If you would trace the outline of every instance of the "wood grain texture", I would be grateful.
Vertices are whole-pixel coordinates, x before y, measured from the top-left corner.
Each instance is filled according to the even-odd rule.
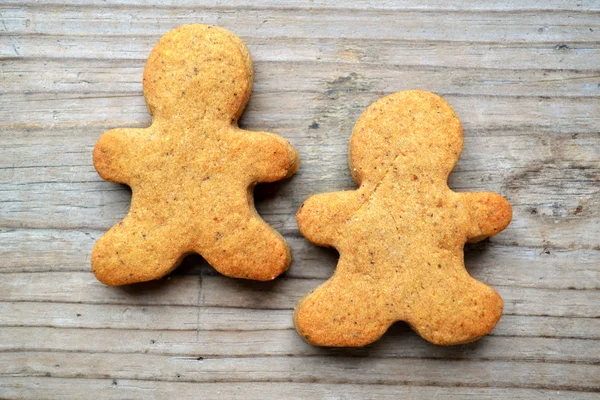
[[[62,1],[6,0],[0,4],[0,398],[260,398],[513,398],[517,399],[598,398],[600,374],[600,3],[592,0],[568,1],[382,1],[273,0],[220,2],[181,0],[66,0]],[[368,105],[390,92],[418,88],[441,94],[459,114],[465,130],[464,152],[449,182],[456,191],[496,191],[510,199],[515,217],[507,230],[489,240],[466,248],[466,265],[472,275],[494,287],[505,299],[505,314],[492,334],[475,343],[449,348],[434,347],[418,338],[405,324],[395,324],[382,340],[364,349],[319,349],[306,344],[294,331],[291,310],[298,299],[330,276],[337,261],[336,251],[311,246],[298,232],[294,214],[303,200],[312,194],[354,188],[347,165],[347,143],[354,123]],[[274,132],[289,139],[302,155],[302,168],[290,181],[256,188],[257,207],[264,219],[285,235],[293,250],[294,263],[288,273],[271,284],[224,279],[198,256],[191,256],[166,280],[123,288],[107,288],[94,279],[89,268],[90,249],[102,233],[126,214],[131,196],[128,188],[102,181],[91,165],[91,151],[101,133],[113,127],[145,127],[150,121],[141,91],[142,72],[148,53],[160,36],[173,27],[190,22],[217,24],[236,33],[247,43],[255,63],[255,89],[240,125],[251,130]]]

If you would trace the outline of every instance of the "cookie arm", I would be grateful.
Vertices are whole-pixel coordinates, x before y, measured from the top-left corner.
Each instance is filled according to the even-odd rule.
[[[277,135],[264,132],[243,132],[242,146],[242,150],[246,152],[250,165],[252,177],[258,182],[271,182],[291,177],[298,170],[300,161],[298,153],[288,141]]]
[[[316,195],[309,198],[303,203],[297,213],[297,220],[300,231],[308,240],[317,245],[324,246],[330,246],[334,244],[333,242],[337,231],[342,224],[360,207],[360,196],[357,191],[345,191],[343,192],[325,193]]]
[[[140,146],[141,134],[141,130],[137,129],[130,129],[118,128],[107,131],[101,136],[93,150],[93,160],[94,166],[100,176],[104,179],[111,182],[129,183],[130,177],[135,171],[137,159],[135,154],[136,152],[136,146]]]
[[[472,243],[477,242],[498,233],[506,228],[512,219],[512,210],[510,205],[505,198],[495,193],[468,193],[462,195],[464,203],[469,214],[471,224],[467,233],[468,241]]]

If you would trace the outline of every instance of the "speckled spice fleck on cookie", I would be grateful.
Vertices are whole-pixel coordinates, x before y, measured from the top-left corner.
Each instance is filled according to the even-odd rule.
[[[388,96],[372,104],[360,118],[354,129],[350,144],[349,160],[353,177],[359,186],[358,190],[315,195],[306,201],[296,215],[302,235],[317,245],[334,247],[340,252],[340,258],[334,276],[302,299],[295,309],[295,323],[299,334],[311,344],[325,346],[362,346],[377,341],[394,321],[405,321],[423,338],[433,343],[443,345],[467,343],[482,337],[492,330],[501,316],[503,305],[502,299],[492,288],[472,278],[465,269],[463,248],[466,241],[475,242],[502,231],[510,222],[512,215],[511,207],[502,196],[492,193],[455,193],[448,188],[447,179],[462,151],[463,135],[460,121],[450,106],[437,95],[422,91],[405,91]]]
[[[298,154],[286,140],[274,134],[246,131],[239,128],[237,122],[250,96],[253,80],[253,68],[248,50],[238,37],[221,28],[196,24],[182,26],[164,35],[150,54],[143,76],[144,95],[152,118],[151,127],[143,129],[116,129],[106,132],[99,140],[93,152],[94,167],[105,180],[127,184],[132,188],[132,203],[128,216],[99,239],[92,252],[92,270],[99,280],[109,285],[120,285],[157,279],[171,272],[189,252],[199,253],[220,273],[233,277],[261,280],[271,280],[286,270],[291,263],[291,252],[285,240],[261,219],[254,208],[253,189],[257,182],[272,182],[289,177],[297,171],[299,164]]]

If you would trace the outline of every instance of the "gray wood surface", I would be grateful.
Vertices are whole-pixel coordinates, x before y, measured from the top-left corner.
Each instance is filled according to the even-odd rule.
[[[600,374],[600,0],[421,1],[315,1],[101,0],[38,1],[3,0],[0,4],[0,398],[198,398],[213,399],[240,398],[461,398],[494,399],[599,398]],[[449,184],[458,191],[496,190],[513,204],[514,220],[508,229],[496,237],[466,249],[466,263],[471,274],[495,287],[505,300],[505,314],[492,334],[474,344],[445,348],[427,344],[403,324],[395,324],[381,341],[364,349],[320,349],[306,344],[293,330],[291,311],[298,299],[332,274],[336,252],[310,245],[298,233],[294,213],[305,198],[314,193],[354,188],[346,163],[347,145],[353,124],[368,105],[385,94],[414,87],[442,94],[458,113],[465,129],[465,149]],[[146,57],[159,37],[173,27],[194,22],[220,25],[238,34],[248,44],[256,66],[255,92],[240,124],[247,129],[275,132],[289,139],[302,155],[302,169],[289,181],[257,187],[257,206],[262,216],[287,237],[293,249],[294,263],[286,275],[268,284],[222,278],[198,256],[190,256],[167,280],[121,288],[108,288],[95,280],[89,266],[91,247],[101,234],[126,214],[131,196],[127,187],[102,181],[91,164],[91,151],[98,137],[107,129],[124,126],[143,127],[150,122],[142,96],[141,77]]]

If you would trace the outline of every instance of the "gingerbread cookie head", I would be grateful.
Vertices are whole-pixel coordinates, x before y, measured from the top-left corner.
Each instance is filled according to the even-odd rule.
[[[353,177],[359,186],[365,180],[376,182],[380,180],[381,176],[395,164],[399,166],[404,163],[415,169],[430,170],[434,176],[446,179],[458,160],[462,149],[463,137],[461,124],[456,114],[448,104],[439,98],[432,97],[429,92],[403,92],[391,95],[370,106],[363,114],[355,126],[351,140],[349,154]],[[401,103],[402,107],[397,106]]]
[[[196,120],[202,118],[227,121],[237,121],[250,97],[253,80],[253,67],[247,47],[238,37],[219,27],[194,24],[182,26],[168,33],[161,38],[150,54],[144,73],[143,82],[145,98],[151,114],[166,119],[174,116]]]
[[[185,25],[166,34],[152,52],[144,73],[144,94],[154,122],[147,129],[114,129],[103,134],[94,149],[94,165],[101,176],[108,181],[125,183],[132,187],[132,205],[126,218],[111,229],[96,243],[92,255],[92,269],[98,279],[110,286],[158,279],[172,271],[187,253],[198,252],[217,270],[227,276],[260,280],[273,279],[288,268],[291,261],[290,249],[284,239],[261,219],[254,207],[252,194],[255,183],[276,181],[290,176],[298,169],[299,161],[298,154],[286,140],[274,134],[246,131],[237,127],[237,121],[250,95],[253,73],[249,52],[238,37],[223,29],[201,25]]]
[[[464,266],[463,249],[465,242],[479,240],[502,231],[511,220],[511,209],[505,199],[493,193],[455,193],[448,188],[446,181],[462,150],[462,129],[454,111],[438,96],[424,91],[406,91],[385,97],[369,107],[355,126],[350,145],[350,167],[359,187],[356,191],[321,194],[309,198],[298,211],[297,220],[302,234],[315,244],[335,247],[341,255],[334,276],[300,301],[294,313],[297,331],[311,344],[327,346],[361,346],[376,341],[395,321],[405,321],[424,338],[435,344],[457,344],[473,341],[491,331],[501,316],[502,300],[494,290],[469,276]]]

